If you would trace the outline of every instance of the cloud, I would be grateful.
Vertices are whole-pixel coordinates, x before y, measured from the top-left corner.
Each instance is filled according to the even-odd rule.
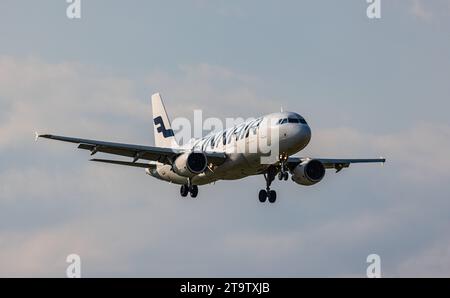
[[[3,115],[0,127],[0,147],[11,147],[32,138],[33,133],[36,129],[45,132],[69,130],[74,127],[80,133],[88,134],[93,131],[106,135],[112,135],[111,125],[119,132],[126,132],[122,125],[114,125],[112,117],[122,118],[131,115],[144,120],[150,113],[149,103],[135,98],[133,83],[129,80],[112,76],[105,72],[76,63],[61,63],[49,64],[34,58],[18,59],[7,56],[0,56],[0,97],[6,110]]]
[[[426,0],[410,0],[410,6],[409,10],[411,14],[415,17],[420,20],[429,22],[430,21],[440,19],[447,20],[450,14],[450,1],[448,0],[424,1]]]
[[[360,165],[336,174],[328,172],[324,182],[308,189],[292,183],[273,183],[279,194],[279,204],[259,204],[256,193],[265,183],[260,176],[237,181],[224,181],[201,188],[198,200],[180,199],[177,187],[148,177],[141,170],[88,163],[88,153],[78,151],[71,145],[42,140],[34,142],[32,132],[36,128],[84,137],[115,138],[124,141],[150,142],[151,119],[148,98],[140,98],[139,85],[165,93],[169,111],[183,116],[193,107],[206,107],[211,115],[249,116],[276,109],[276,102],[261,95],[264,83],[260,79],[219,66],[205,64],[181,66],[173,71],[152,71],[136,82],[98,69],[72,62],[48,63],[36,58],[0,57],[0,106],[4,108],[0,124],[0,224],[0,276],[64,276],[66,255],[73,253],[81,254],[83,276],[364,276],[367,254],[381,253],[384,276],[403,276],[411,271],[448,276],[446,252],[449,237],[441,231],[450,229],[447,213],[449,209],[447,181],[450,177],[448,158],[450,129],[448,125],[435,123],[420,123],[405,130],[376,134],[348,127],[334,127],[315,131],[311,146],[305,154],[324,157],[376,157],[381,154],[389,159],[385,168]]]
[[[423,1],[419,0],[413,0],[412,2],[411,13],[416,17],[422,20],[424,20],[428,21],[432,19],[433,15],[432,11],[428,10]]]
[[[141,243],[142,236],[136,238],[130,230],[136,229],[135,222],[122,213],[128,208],[132,210],[129,216],[134,218],[149,198],[152,205],[162,203],[162,208],[179,204],[177,192],[166,191],[173,188],[148,177],[135,169],[111,167],[88,163],[86,152],[75,152],[75,148],[69,144],[53,143],[44,140],[34,143],[33,130],[92,138],[151,143],[151,115],[149,97],[138,99],[136,85],[143,82],[153,88],[159,87],[174,92],[174,97],[168,100],[175,113],[187,113],[182,104],[187,94],[191,102],[200,97],[205,104],[212,100],[228,105],[239,105],[250,109],[257,99],[250,86],[259,84],[253,78],[233,72],[226,68],[204,64],[189,66],[181,66],[176,74],[153,72],[137,83],[121,77],[111,75],[107,71],[73,62],[49,63],[33,57],[23,58],[0,56],[0,103],[3,108],[0,125],[1,179],[0,188],[1,220],[4,228],[0,235],[2,250],[0,261],[3,276],[62,276],[66,254],[77,252],[94,268],[91,272],[107,274],[109,269],[132,274],[136,269],[126,269],[137,264],[127,255],[142,246],[149,248],[149,242]],[[151,213],[153,225],[151,231],[137,231],[143,236],[165,238],[156,227],[165,222],[173,227],[172,237],[178,237],[176,228],[185,224],[182,219],[171,221],[147,210],[138,217],[143,219],[139,227],[147,225],[146,219]],[[123,245],[115,246],[111,243],[120,230],[131,237],[123,237]],[[104,265],[100,260],[110,257],[108,265]],[[176,208],[176,213],[182,215],[184,210]],[[124,265],[120,270],[116,267],[119,263]],[[123,217],[124,223],[116,220]]]
[[[133,82],[128,79],[112,75],[105,71],[77,63],[66,62],[50,64],[35,58],[18,59],[7,56],[0,56],[0,94],[2,113],[0,124],[0,147],[10,147],[28,140],[32,139],[34,131],[79,134],[91,137],[102,136],[109,138],[123,135],[136,140],[139,136],[143,136],[141,129],[131,129],[122,123],[150,123],[151,116],[150,101],[150,92],[162,92],[171,116],[192,116],[191,111],[196,108],[211,107],[210,102],[217,102],[207,112],[216,115],[225,113],[236,118],[236,113],[246,113],[242,116],[253,115],[256,107],[264,104],[270,110],[275,106],[275,102],[256,93],[257,86],[264,84],[255,78],[234,72],[224,67],[205,64],[180,66],[176,73],[161,72],[156,70],[150,73],[140,82]],[[137,84],[142,84],[149,90],[145,97],[138,98]],[[177,106],[176,102],[184,102]],[[149,129],[144,132],[153,131]]]
[[[318,155],[348,157],[349,154],[353,154],[353,156],[364,157],[370,156],[375,157],[382,156],[387,158],[387,166],[391,169],[399,172],[406,181],[411,182],[441,183],[450,176],[450,161],[447,157],[450,147],[450,126],[445,124],[418,123],[407,131],[403,131],[379,135],[364,133],[354,128],[344,127],[340,127],[320,130],[315,133],[311,144],[308,153]]]
[[[433,243],[422,251],[408,259],[399,265],[398,272],[399,275],[411,277],[448,277],[449,275],[448,269],[450,262],[450,241],[447,239],[442,239],[434,243]]]
[[[221,66],[202,63],[194,65],[183,65],[179,66],[176,72],[158,71],[154,71],[145,78],[147,84],[162,92],[168,106],[170,106],[170,112],[177,116],[186,116],[186,113],[195,109],[203,109],[212,116],[220,115],[236,117],[241,116],[253,116],[262,112],[272,111],[279,108],[274,100],[258,92],[265,83],[260,79],[249,75],[243,74]],[[183,106],[170,105],[172,101],[183,102]],[[212,102],[216,103],[213,105],[209,104]]]

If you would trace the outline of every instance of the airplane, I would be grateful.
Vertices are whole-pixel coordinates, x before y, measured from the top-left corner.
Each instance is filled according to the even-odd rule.
[[[95,162],[142,168],[148,175],[164,181],[180,185],[180,195],[185,198],[190,194],[191,198],[196,198],[198,194],[198,186],[210,184],[220,180],[236,180],[255,175],[263,175],[267,186],[259,191],[258,198],[261,203],[268,202],[275,203],[277,198],[277,192],[271,189],[271,185],[277,176],[280,181],[287,181],[290,175],[292,180],[299,185],[308,186],[317,184],[324,178],[326,169],[335,169],[337,173],[353,164],[362,163],[385,163],[386,158],[366,159],[340,159],[301,157],[292,156],[305,148],[311,140],[311,129],[305,119],[299,114],[292,112],[279,112],[248,120],[235,126],[218,132],[214,132],[200,139],[192,139],[181,147],[177,141],[160,94],[156,93],[151,96],[154,127],[154,134],[155,146],[135,145],[36,133],[36,139],[43,138],[78,144],[79,149],[89,150],[92,156],[99,152],[131,158],[131,160],[101,159],[90,159]],[[238,145],[247,148],[252,145],[256,145],[263,139],[277,134],[278,138],[278,150],[279,154],[273,163],[267,164],[261,158],[271,152],[261,150],[257,145],[255,150],[247,150],[237,151],[230,150]],[[264,123],[267,129],[263,129]]]

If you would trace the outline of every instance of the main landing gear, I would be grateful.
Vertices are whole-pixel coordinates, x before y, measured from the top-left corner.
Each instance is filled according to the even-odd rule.
[[[182,197],[186,197],[189,193],[192,198],[196,198],[198,194],[198,186],[196,185],[191,185],[183,184],[180,189],[180,193]]]
[[[280,154],[280,167],[273,166],[269,167],[267,171],[264,175],[266,182],[266,189],[260,190],[259,195],[259,200],[262,204],[267,200],[271,203],[275,203],[277,196],[276,192],[274,190],[270,190],[271,183],[274,181],[277,175],[280,181],[287,181],[289,177],[289,171],[287,166],[288,154]]]
[[[263,174],[266,181],[266,189],[264,190],[265,189],[260,190],[259,195],[259,201],[262,203],[266,202],[267,199],[270,203],[275,203],[277,196],[276,191],[272,190],[270,190],[270,186],[274,179],[275,179],[276,173],[276,168],[272,167],[270,167],[267,172],[267,173]]]

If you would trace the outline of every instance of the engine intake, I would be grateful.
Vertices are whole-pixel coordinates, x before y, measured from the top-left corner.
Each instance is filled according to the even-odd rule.
[[[174,162],[173,167],[174,172],[181,176],[186,177],[192,177],[205,171],[207,166],[207,159],[206,155],[202,152],[188,152],[179,156]]]
[[[308,186],[313,185],[321,181],[325,174],[325,167],[320,161],[316,160],[306,160],[297,166],[291,171],[292,175],[292,180],[298,184]]]

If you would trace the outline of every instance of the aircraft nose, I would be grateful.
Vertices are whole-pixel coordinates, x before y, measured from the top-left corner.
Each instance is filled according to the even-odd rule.
[[[292,154],[301,150],[305,148],[309,143],[311,139],[311,131],[310,127],[306,124],[297,124],[289,127],[287,126],[280,130],[280,135],[281,139],[280,140],[281,150],[285,151]]]
[[[309,140],[307,141],[309,142],[311,138],[311,128],[308,126],[310,125],[304,124],[302,128],[304,131],[304,135],[305,139]]]
[[[304,148],[310,142],[311,138],[311,130],[308,124],[300,124],[297,135],[297,138],[301,144],[302,147]]]

